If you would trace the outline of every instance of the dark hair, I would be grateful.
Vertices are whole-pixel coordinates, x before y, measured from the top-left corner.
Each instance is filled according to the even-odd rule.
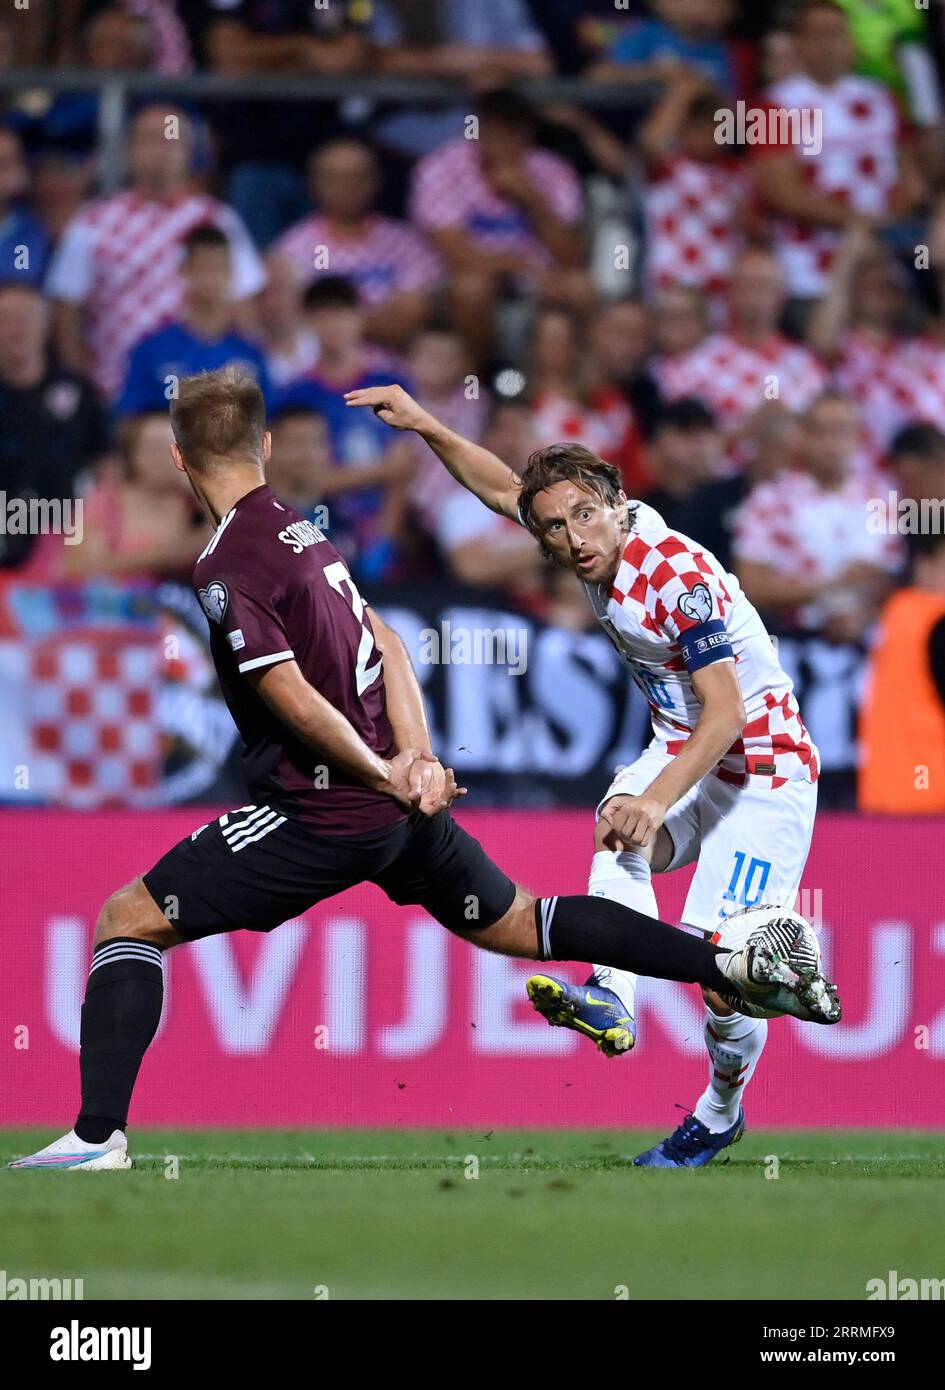
[[[170,417],[174,435],[185,461],[198,472],[216,472],[238,462],[254,462],[262,465],[262,442],[266,427],[265,401],[257,381],[243,367],[228,367],[183,378],[180,382],[178,397],[171,402]]]
[[[519,510],[524,525],[541,541],[541,533],[533,513],[533,503],[538,494],[559,482],[568,481],[593,494],[608,505],[616,505],[623,489],[619,469],[579,443],[564,442],[552,445],[536,451],[531,455],[521,477],[521,490],[519,496]],[[550,559],[550,552],[542,541],[542,552]]]
[[[536,134],[539,127],[539,120],[533,107],[517,93],[507,88],[503,88],[486,93],[478,100],[475,109],[480,121],[488,121]]]
[[[848,15],[845,9],[834,0],[803,0],[794,13],[790,21],[790,32],[798,32],[804,25],[810,15],[819,10],[827,11],[841,16],[845,22],[849,23]]]
[[[194,250],[203,247],[210,247],[230,249],[230,243],[225,233],[213,223],[202,223],[191,229],[183,239],[184,253],[189,256]]]
[[[655,422],[654,433],[658,433],[665,428],[672,428],[688,433],[717,428],[717,421],[715,415],[700,399],[692,397],[684,397],[663,406]]]
[[[308,311],[326,308],[356,308],[359,303],[359,294],[353,282],[345,277],[329,275],[318,279],[305,290],[302,300],[303,306]]]
[[[893,459],[906,455],[916,455],[929,460],[941,460],[945,454],[945,433],[931,423],[913,422],[903,427],[894,435],[889,450],[889,457]]]

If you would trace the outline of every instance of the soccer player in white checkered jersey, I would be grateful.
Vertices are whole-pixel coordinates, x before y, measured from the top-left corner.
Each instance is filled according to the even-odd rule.
[[[216,528],[194,568],[194,588],[209,623],[211,654],[225,699],[244,743],[243,772],[253,802],[197,828],[108,901],[99,917],[80,1029],[81,1107],[72,1131],[12,1165],[15,1169],[130,1169],[125,1130],[133,1088],[162,1013],[164,952],[213,934],[238,930],[269,931],[359,882],[374,882],[397,904],[418,904],[451,932],[484,949],[540,960],[602,960],[614,968],[687,981],[814,1022],[831,1024],[841,1016],[835,989],[819,974],[815,938],[806,922],[744,922],[737,950],[687,935],[624,903],[583,896],[537,898],[513,882],[449,813],[461,789],[434,755],[420,687],[402,642],[365,602],[328,536],[274,496],[264,477],[272,448],[261,390],[248,372],[230,367],[183,380],[170,414],[175,440],[170,455]]]
[[[640,757],[616,776],[599,806],[588,892],[658,917],[651,875],[696,862],[682,922],[717,942],[731,940],[741,912],[762,903],[792,910],[809,850],[815,816],[819,760],[770,637],[735,578],[696,542],[668,528],[654,509],[625,497],[617,470],[579,444],[563,443],[538,451],[519,477],[495,455],[444,427],[399,387],[351,391],[348,405],[371,407],[388,425],[417,432],[456,478],[494,511],[517,520],[533,533],[547,555],[579,576],[596,616],[647,698],[652,715],[652,741]],[[715,991],[703,990],[707,1014],[704,1037],[709,1057],[709,1082],[690,1115],[662,1143],[634,1159],[639,1166],[699,1167],[740,1138],[745,1125],[742,1101],[765,1044],[768,1020],[764,1010],[738,1011]],[[634,975],[597,965],[583,987],[541,974],[528,980],[529,998],[550,1023],[579,1030],[611,1057],[634,1045]]]

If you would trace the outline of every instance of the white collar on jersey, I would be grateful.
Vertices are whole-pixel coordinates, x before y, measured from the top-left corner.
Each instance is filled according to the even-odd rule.
[[[213,553],[224,531],[231,521],[235,513],[238,502],[221,520],[214,533],[208,545],[201,554],[198,559],[198,563]]]

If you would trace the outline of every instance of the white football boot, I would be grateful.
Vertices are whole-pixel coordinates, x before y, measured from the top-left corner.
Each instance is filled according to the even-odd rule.
[[[810,924],[797,913],[774,906],[763,905],[747,909],[726,919],[722,934],[723,944],[730,948],[730,954],[718,957],[717,966],[732,984],[734,995],[726,1000],[737,1010],[753,1017],[775,1017],[787,1014],[807,1021],[830,1025],[840,1021],[841,1007],[837,988],[821,973],[821,954],[817,936]]]
[[[34,1154],[17,1160],[8,1165],[13,1169],[119,1170],[131,1170],[133,1163],[127,1152],[127,1140],[124,1132],[115,1129],[105,1143],[91,1143],[81,1140],[73,1130]]]

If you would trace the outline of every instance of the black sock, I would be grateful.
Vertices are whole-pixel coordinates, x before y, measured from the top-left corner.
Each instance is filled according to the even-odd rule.
[[[731,985],[716,965],[716,957],[727,952],[705,940],[630,908],[600,897],[570,896],[537,900],[535,910],[542,960],[588,961],[643,975],[685,982],[695,982],[716,990],[731,990]]]
[[[95,948],[81,1017],[80,1060],[82,1107],[74,1128],[80,1139],[92,1143],[104,1142],[116,1128],[124,1131],[131,1096],[142,1058],[158,1027],[163,1000],[162,952],[156,947],[134,938],[113,938]]]

